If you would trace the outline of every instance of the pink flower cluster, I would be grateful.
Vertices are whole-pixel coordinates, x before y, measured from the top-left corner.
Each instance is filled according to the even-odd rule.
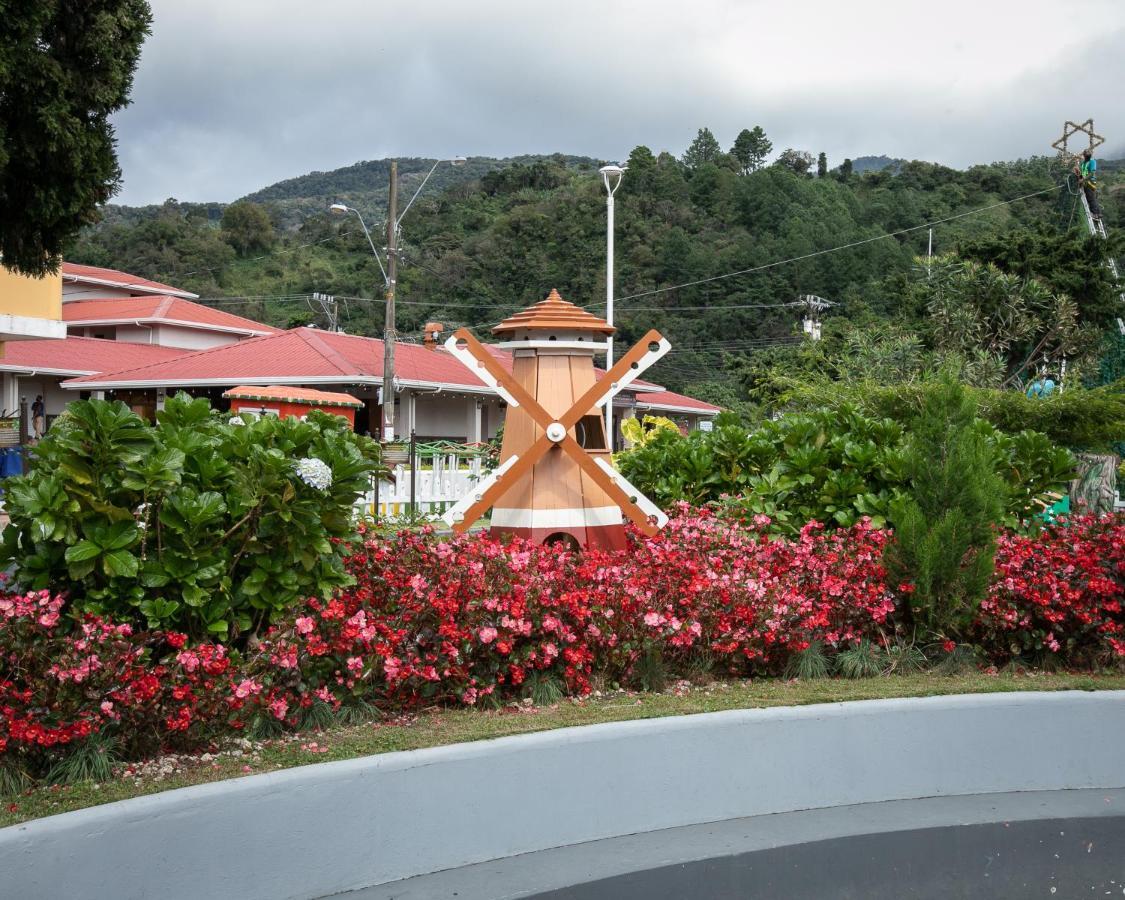
[[[1063,656],[1072,665],[1095,664],[1125,657],[1125,516],[1083,516],[1052,527],[1035,536],[1002,535],[998,541],[995,576],[988,597],[982,602],[977,621],[979,639],[998,657],[1015,656],[1028,651],[1042,651]]]
[[[347,562],[356,584],[328,600],[309,599],[241,654],[219,643],[191,645],[182,633],[141,633],[96,617],[68,619],[63,598],[44,593],[0,594],[0,765],[12,760],[25,771],[46,771],[67,747],[102,731],[114,735],[123,754],[134,759],[163,750],[196,748],[256,722],[294,730],[322,719],[320,708],[375,707],[390,711],[440,703],[469,705],[521,697],[536,680],[550,679],[572,694],[587,694],[596,683],[638,684],[642,663],[659,655],[669,675],[687,674],[705,661],[712,671],[737,676],[777,672],[815,640],[836,651],[893,630],[896,599],[912,588],[887,585],[882,556],[891,535],[864,522],[832,532],[810,523],[793,540],[769,537],[767,520],[738,523],[685,507],[655,539],[631,533],[625,552],[574,552],[476,536],[444,540],[427,531],[364,539]],[[1002,535],[996,556],[997,576],[974,624],[978,643],[996,659],[1045,650],[1078,665],[1125,657],[1125,518],[1081,518],[1033,537]]]
[[[793,654],[816,640],[839,649],[876,634],[896,607],[880,560],[888,535],[866,523],[831,533],[811,524],[793,541],[771,539],[765,532],[768,520],[748,527],[686,508],[653,540],[631,534],[628,551],[571,553],[518,540],[505,544],[482,535],[441,541],[427,531],[365,541],[348,562],[357,584],[328,603],[309,601],[308,608],[267,635],[262,647],[274,665],[261,676],[271,685],[292,680],[289,675],[271,679],[283,669],[299,669],[305,684],[326,689],[334,706],[360,700],[394,708],[433,702],[474,703],[492,695],[519,696],[529,676],[552,677],[573,694],[588,693],[595,678],[631,683],[638,660],[657,651],[674,671],[703,653],[732,674],[781,670]],[[290,699],[294,710],[313,702],[308,693]]]

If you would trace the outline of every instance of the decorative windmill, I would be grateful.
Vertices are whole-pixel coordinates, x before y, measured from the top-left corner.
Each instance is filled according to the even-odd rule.
[[[626,546],[622,513],[632,519],[645,534],[654,535],[668,518],[611,466],[602,407],[671,349],[668,341],[652,329],[598,381],[593,363],[595,352],[607,350],[603,338],[616,330],[606,322],[566,301],[553,289],[547,299],[501,322],[492,332],[510,338],[496,346],[513,352],[512,372],[508,373],[493,354],[466,329],[458,329],[444,345],[508,403],[500,466],[442,517],[457,533],[463,533],[491,507],[493,535],[517,535],[540,543],[557,541],[573,545],[617,549]]]

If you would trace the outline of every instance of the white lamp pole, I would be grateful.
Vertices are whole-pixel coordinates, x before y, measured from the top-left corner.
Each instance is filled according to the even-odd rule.
[[[599,170],[607,192],[607,255],[606,288],[607,308],[606,321],[610,326],[614,326],[614,194],[619,187],[626,167],[615,165],[606,165]],[[605,414],[607,442],[609,451],[614,450],[613,399],[606,402]],[[613,362],[613,334],[607,335],[607,346],[606,369],[612,368]]]

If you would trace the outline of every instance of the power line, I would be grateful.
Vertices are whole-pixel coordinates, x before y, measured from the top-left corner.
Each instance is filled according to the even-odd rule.
[[[945,223],[1048,193],[1059,191],[1060,185],[1050,188],[1023,195],[933,221],[837,246],[749,268],[679,284],[632,294],[617,298],[616,302],[650,296],[758,272],[775,267],[856,247],[898,236]],[[709,305],[706,309],[721,309],[726,307]]]

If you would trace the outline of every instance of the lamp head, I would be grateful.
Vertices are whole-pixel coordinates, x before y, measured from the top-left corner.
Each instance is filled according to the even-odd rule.
[[[465,157],[459,156],[455,156],[449,160],[450,164],[456,167],[463,166],[467,161]]]
[[[602,176],[604,185],[610,198],[612,198],[620,184],[626,167],[613,164],[609,164],[599,168],[599,174]]]
[[[350,210],[345,204],[339,203],[334,203],[330,205],[329,210],[332,214],[339,215],[345,214]]]

